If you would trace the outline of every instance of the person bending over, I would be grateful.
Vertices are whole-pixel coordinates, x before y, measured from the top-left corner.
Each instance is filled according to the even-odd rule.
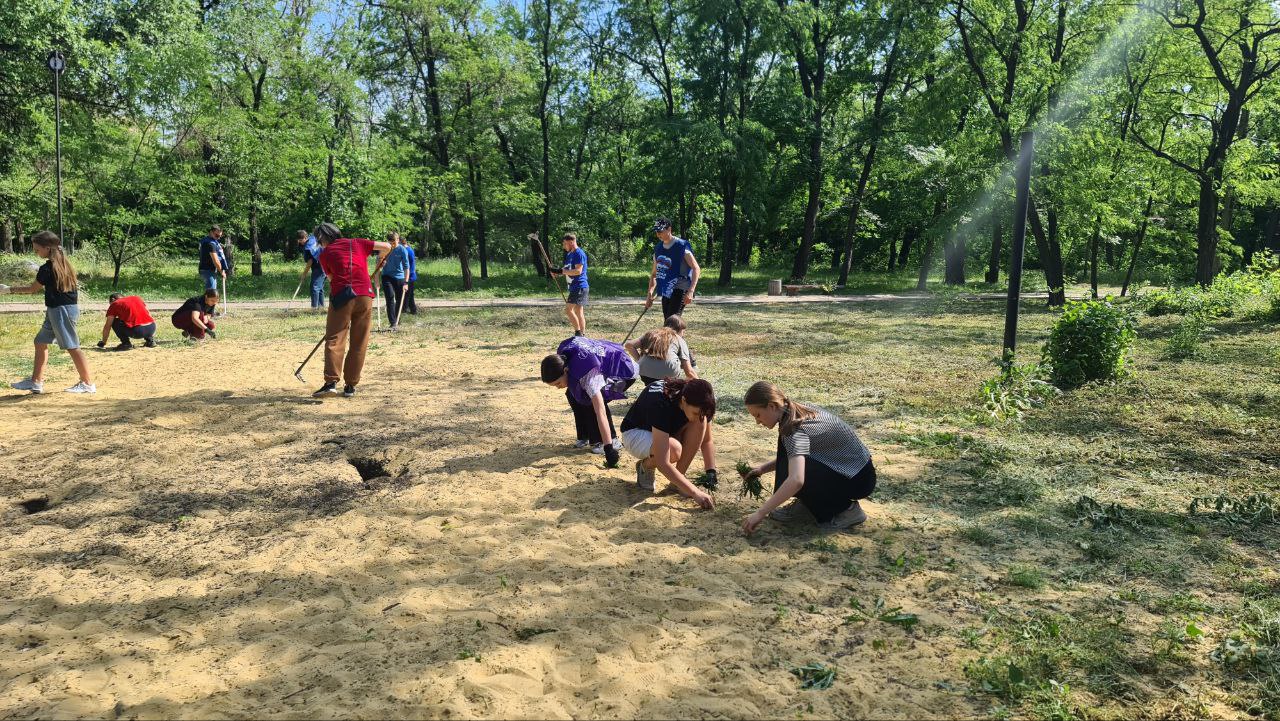
[[[684,340],[672,328],[664,327],[646,332],[638,339],[626,343],[625,348],[638,362],[641,380],[646,387],[660,379],[671,377],[679,378],[682,374],[687,379],[699,378],[691,364],[690,352]]]
[[[715,480],[716,472],[715,450],[710,423],[716,411],[716,401],[711,384],[703,379],[687,380],[668,378],[654,382],[642,391],[624,418],[621,428],[624,447],[636,458],[637,483],[642,490],[653,491],[655,486],[655,470],[660,470],[681,494],[694,499],[704,508],[714,508],[714,500],[709,494],[694,486],[685,475],[694,457],[701,451],[705,472]]]
[[[762,381],[750,386],[745,395],[745,404],[750,415],[764,428],[778,428],[778,441],[775,459],[751,469],[745,477],[758,477],[775,470],[774,492],[758,510],[745,519],[742,529],[748,534],[753,533],[766,516],[787,524],[808,517],[825,530],[841,530],[865,522],[866,516],[858,501],[869,496],[876,486],[876,472],[867,448],[848,424],[825,409],[792,401],[772,384]]]
[[[171,321],[174,327],[182,330],[182,338],[197,341],[202,341],[207,337],[216,339],[215,325],[213,318],[219,299],[218,293],[213,290],[206,290],[202,296],[196,296],[185,301],[171,316]]]
[[[101,339],[97,344],[97,348],[104,348],[112,330],[120,341],[115,350],[121,351],[133,349],[132,339],[143,339],[146,347],[155,347],[156,343],[154,337],[157,327],[143,300],[137,295],[123,296],[114,292],[110,297]]]
[[[541,380],[554,387],[566,389],[566,397],[574,415],[577,437],[576,446],[580,448],[591,445],[594,453],[605,455],[607,467],[616,467],[620,455],[614,442],[615,432],[612,417],[608,405],[610,401],[625,398],[627,390],[637,378],[637,366],[620,344],[576,335],[560,343],[555,353],[545,357],[541,364]]]

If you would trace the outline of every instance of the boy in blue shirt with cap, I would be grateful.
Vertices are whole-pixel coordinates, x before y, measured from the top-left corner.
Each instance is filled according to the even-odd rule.
[[[322,248],[314,236],[300,229],[297,233],[297,242],[302,248],[302,257],[305,263],[304,276],[309,270],[311,276],[310,287],[311,309],[324,309],[324,288],[326,277],[320,264],[319,258]]]
[[[587,302],[589,294],[587,259],[585,251],[578,246],[576,234],[567,231],[562,237],[562,246],[565,254],[563,268],[559,271],[551,271],[552,275],[563,275],[569,278],[569,291],[565,308],[565,313],[568,318],[576,336],[583,336],[585,331],[585,318],[584,307]]]
[[[651,306],[656,295],[661,295],[664,320],[674,315],[681,315],[685,305],[693,301],[697,283],[700,276],[700,269],[688,241],[673,235],[671,221],[665,218],[658,218],[652,227],[659,241],[655,243],[654,262],[647,291],[646,308]]]

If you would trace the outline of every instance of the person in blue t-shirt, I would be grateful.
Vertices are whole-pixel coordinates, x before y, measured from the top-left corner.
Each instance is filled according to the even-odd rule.
[[[409,242],[402,242],[404,248],[409,260],[409,276],[404,301],[405,311],[413,315],[417,315],[417,309],[415,297],[415,288],[418,277],[416,267],[416,253]]]
[[[589,292],[587,255],[577,242],[576,234],[567,231],[562,238],[562,245],[564,252],[564,265],[560,271],[551,271],[552,275],[563,275],[569,279],[569,291],[565,308],[565,313],[574,331],[575,336],[583,336],[585,329],[585,318],[584,307],[588,300]]]
[[[659,241],[655,243],[654,262],[647,291],[646,308],[651,306],[656,295],[661,296],[664,319],[683,313],[684,306],[693,301],[700,274],[700,269],[688,241],[673,235],[671,221],[665,218],[658,218],[652,227]]]
[[[199,253],[199,273],[202,279],[204,290],[217,290],[219,277],[225,282],[227,268],[222,247],[219,241],[223,234],[222,229],[215,224],[200,242]]]
[[[301,252],[305,265],[303,276],[310,270],[310,297],[312,309],[324,309],[324,288],[326,277],[320,264],[319,258],[322,248],[314,236],[300,229],[297,233],[297,242],[302,248]]]
[[[409,258],[406,247],[402,243],[398,233],[393,231],[387,234],[387,242],[392,248],[379,263],[378,268],[381,272],[381,285],[391,329],[395,331],[398,321],[400,304],[403,302],[409,276]]]

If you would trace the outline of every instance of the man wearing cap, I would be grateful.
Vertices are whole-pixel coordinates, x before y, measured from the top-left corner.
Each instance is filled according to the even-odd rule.
[[[325,222],[317,226],[313,233],[323,248],[319,256],[319,262],[330,283],[330,302],[327,316],[324,385],[312,395],[322,397],[338,395],[337,383],[341,378],[345,383],[343,397],[353,397],[360,379],[370,334],[374,293],[368,266],[368,257],[377,251],[380,264],[392,247],[388,243],[360,238],[342,238],[340,230],[333,224]],[[349,352],[347,346],[348,334],[350,338]]]
[[[681,314],[685,305],[693,301],[696,287],[700,274],[700,269],[688,241],[673,235],[671,221],[665,218],[658,218],[652,227],[659,241],[655,243],[654,260],[647,291],[646,308],[651,306],[656,295],[661,295],[664,319]]]

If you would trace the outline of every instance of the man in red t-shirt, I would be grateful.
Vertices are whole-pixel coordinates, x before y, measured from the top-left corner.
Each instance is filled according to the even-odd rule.
[[[330,283],[330,302],[327,314],[324,385],[312,395],[318,397],[337,395],[336,383],[341,378],[345,384],[342,394],[345,398],[354,396],[361,376],[370,334],[374,294],[368,264],[368,257],[376,252],[381,260],[392,247],[387,243],[360,238],[342,238],[340,230],[333,223],[322,223],[312,232],[323,248],[318,259]],[[350,350],[346,349],[348,333],[350,337]]]
[[[133,349],[131,338],[145,339],[145,347],[155,347],[154,335],[156,331],[156,325],[143,300],[138,296],[122,296],[118,293],[113,293],[110,297],[110,304],[106,312],[106,318],[102,331],[102,339],[97,344],[97,348],[104,348],[112,330],[121,342],[114,349],[120,351]]]

